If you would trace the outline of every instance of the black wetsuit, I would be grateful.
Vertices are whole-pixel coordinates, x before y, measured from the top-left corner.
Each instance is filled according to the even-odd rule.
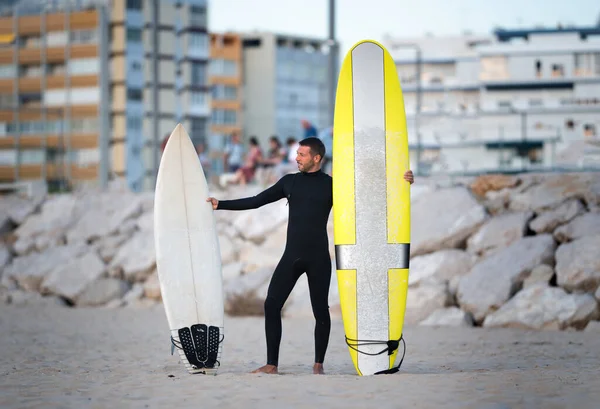
[[[255,196],[236,200],[219,200],[218,209],[233,210],[254,209],[283,198],[288,198],[289,214],[286,247],[272,277],[264,305],[267,348],[267,364],[277,366],[282,329],[281,322],[281,310],[299,277],[306,271],[312,308],[316,322],[315,331],[315,363],[323,363],[330,332],[330,319],[328,301],[331,273],[331,261],[329,253],[327,230],[327,222],[332,206],[332,178],[321,171],[307,173],[301,172],[284,176],[274,185]]]

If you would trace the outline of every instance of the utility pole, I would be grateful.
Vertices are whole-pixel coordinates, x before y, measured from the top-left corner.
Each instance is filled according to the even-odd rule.
[[[334,112],[335,106],[335,101],[337,78],[337,69],[338,45],[335,36],[335,0],[329,0],[329,24],[328,29],[329,33],[328,40],[329,45],[328,66],[328,84],[329,106],[329,125],[333,125]]]

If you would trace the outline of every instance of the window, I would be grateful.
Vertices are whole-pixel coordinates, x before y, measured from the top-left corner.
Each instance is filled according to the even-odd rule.
[[[127,41],[132,42],[142,42],[142,30],[137,28],[127,28],[127,32],[126,35]]]
[[[85,58],[81,59],[73,59],[68,62],[69,69],[70,75],[85,74],[95,74],[99,72],[99,63],[98,58]]]
[[[128,116],[127,119],[127,129],[129,130],[133,130],[138,131],[142,129],[142,118],[138,116]]]
[[[202,106],[206,105],[207,101],[206,92],[203,92],[195,91],[191,93],[191,98],[190,98],[192,106],[193,105],[202,105]]]
[[[127,99],[131,101],[142,101],[142,90],[140,89],[136,89],[128,88],[127,91]]]
[[[237,125],[237,112],[234,110],[220,109],[216,109],[212,111],[212,123],[218,125]]]
[[[208,37],[206,34],[200,33],[190,33],[189,36],[189,42],[190,48],[197,50],[208,50]]]
[[[45,154],[44,150],[38,149],[36,150],[30,149],[20,151],[20,159],[21,163],[26,165],[29,164],[41,164],[44,162]]]
[[[16,73],[14,65],[10,65],[4,64],[6,65],[0,65],[0,78],[9,78],[14,77]]]
[[[190,24],[193,26],[202,26],[202,27],[206,26],[207,20],[206,15],[207,15],[206,11],[206,7],[198,6],[191,6],[189,10],[190,12]]]
[[[563,77],[564,75],[564,66],[561,64],[553,64],[552,67],[552,77]]]
[[[237,100],[237,87],[218,84],[213,87],[212,94],[215,100]]]
[[[236,61],[232,60],[220,59],[215,59],[210,61],[210,71],[211,75],[220,76],[237,76],[237,65]]]
[[[192,85],[198,86],[202,86],[206,84],[206,64],[193,62],[191,65],[191,81]]]
[[[206,143],[208,124],[207,118],[194,118],[190,120],[190,136],[194,144],[202,143]]]
[[[99,126],[97,118],[82,118],[80,119],[73,119],[71,122],[71,132],[78,133],[97,133]]]
[[[131,10],[142,10],[142,4],[143,4],[142,0],[127,0],[126,3],[126,9]]]
[[[97,30],[75,30],[70,33],[70,39],[71,43],[76,44],[88,43],[92,43],[97,41]]]
[[[600,53],[576,53],[575,56],[575,76],[591,76],[600,75]]]

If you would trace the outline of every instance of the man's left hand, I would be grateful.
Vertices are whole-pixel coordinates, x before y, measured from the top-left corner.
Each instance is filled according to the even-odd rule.
[[[414,176],[412,170],[407,170],[404,175],[404,179],[410,183],[411,184],[415,183],[414,182]]]

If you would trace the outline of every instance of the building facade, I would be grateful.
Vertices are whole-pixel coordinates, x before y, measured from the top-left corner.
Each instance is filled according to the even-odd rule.
[[[178,122],[182,122],[197,144],[207,138],[210,112],[208,74],[209,42],[207,31],[207,0],[163,1],[122,0],[56,1],[22,0],[0,11],[0,180],[8,182],[26,180],[46,180],[50,188],[54,185],[102,184],[114,177],[124,177],[132,190],[153,189],[163,142]]]
[[[463,173],[489,171],[518,171],[532,169],[560,168],[565,169],[600,168],[600,153],[597,146],[600,124],[600,27],[579,28],[572,27],[555,29],[497,30],[492,35],[407,39],[387,39],[386,43],[396,61],[405,99],[413,168],[421,167],[421,173]]]
[[[300,120],[307,120],[318,128],[329,127],[329,99],[327,81],[328,58],[326,40],[289,36],[272,33],[249,33],[243,35],[244,87],[244,136],[257,136],[263,148],[267,146],[267,140],[273,135],[278,136],[282,142],[290,136],[300,139],[304,135]]]
[[[243,134],[243,73],[242,40],[240,35],[235,33],[210,33],[210,42],[209,82],[212,90],[211,101],[211,123],[209,147],[212,155],[214,170],[219,173],[223,171],[221,158],[224,146],[229,137],[233,133]]]

